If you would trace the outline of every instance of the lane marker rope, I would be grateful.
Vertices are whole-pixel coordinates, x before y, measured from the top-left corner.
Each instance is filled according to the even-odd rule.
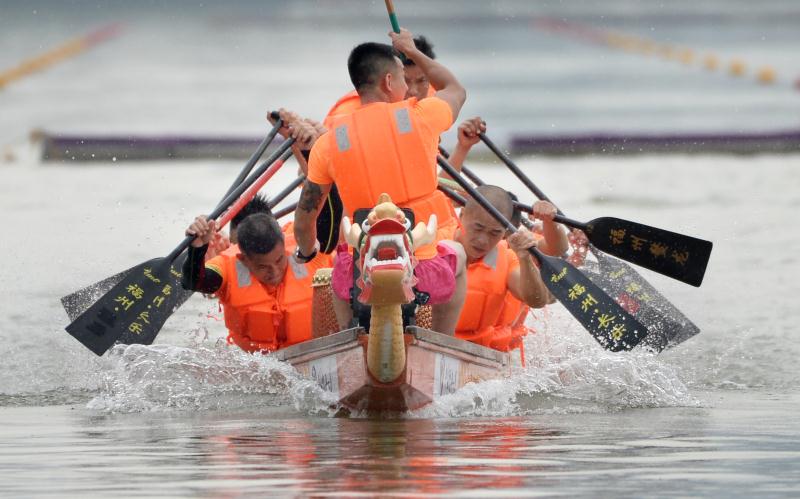
[[[119,34],[123,24],[115,23],[91,32],[85,35],[68,41],[44,53],[25,60],[14,67],[0,72],[0,89],[14,81],[43,70],[57,63],[76,56],[98,44],[108,40]]]

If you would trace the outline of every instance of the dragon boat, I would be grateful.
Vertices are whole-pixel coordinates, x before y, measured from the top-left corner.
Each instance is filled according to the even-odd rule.
[[[330,269],[319,270],[314,281],[313,319],[314,339],[276,351],[277,358],[291,364],[301,373],[315,380],[322,388],[335,396],[340,405],[351,410],[373,412],[415,410],[456,391],[468,383],[505,376],[511,370],[511,358],[509,354],[436,332],[423,327],[429,323],[430,307],[417,307],[416,325],[403,326],[403,306],[414,301],[413,248],[434,242],[436,219],[433,215],[427,225],[421,222],[411,229],[408,217],[385,194],[380,197],[376,206],[361,224],[352,224],[346,216],[342,222],[346,240],[350,246],[358,249],[356,264],[360,277],[356,282],[360,292],[357,299],[360,303],[371,308],[368,328],[359,326],[339,331],[333,314]]]

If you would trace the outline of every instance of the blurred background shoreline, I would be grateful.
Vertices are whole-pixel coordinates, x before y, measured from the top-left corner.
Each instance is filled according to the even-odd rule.
[[[617,153],[665,150],[636,140],[649,137],[680,152],[781,152],[797,150],[800,134],[800,33],[800,5],[791,1],[760,2],[757,9],[745,0],[682,1],[665,3],[616,0],[595,5],[583,2],[467,1],[434,3],[417,0],[400,3],[405,26],[432,39],[438,57],[462,80],[470,95],[461,117],[484,116],[495,139],[519,152],[547,152],[542,139],[553,139],[552,153]],[[263,117],[268,109],[286,107],[320,119],[337,98],[351,89],[344,64],[351,46],[363,40],[387,41],[382,1],[245,1],[222,4],[186,1],[160,2],[3,2],[0,72],[8,72],[66,44],[105,29],[112,33],[41,69],[6,83],[0,94],[4,110],[0,131],[3,147],[25,142],[32,131],[89,139],[106,136],[140,138],[182,137],[256,139],[267,128]],[[586,149],[567,145],[574,138],[602,141]],[[444,143],[452,146],[454,135],[448,134]]]

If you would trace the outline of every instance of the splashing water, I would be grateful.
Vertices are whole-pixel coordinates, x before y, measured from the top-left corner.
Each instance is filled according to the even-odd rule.
[[[446,396],[414,414],[420,417],[506,416],[552,413],[593,412],[601,413],[617,411],[629,408],[690,406],[703,405],[691,393],[676,369],[654,354],[641,350],[624,353],[615,353],[604,350],[572,320],[562,307],[556,306],[528,322],[538,331],[525,338],[525,368],[519,368],[508,378],[467,385],[456,393]]]
[[[470,384],[424,408],[406,415],[413,418],[438,417],[505,416],[559,412],[606,412],[643,407],[694,406],[701,404],[690,393],[674,368],[653,354],[642,351],[622,354],[605,351],[577,326],[562,308],[553,306],[547,316],[532,320],[538,332],[525,339],[526,368],[517,367],[509,377]],[[302,376],[290,365],[267,355],[250,355],[219,340],[213,345],[201,344],[185,347],[162,345],[116,345],[103,360],[101,393],[88,403],[88,408],[108,412],[137,412],[170,410],[231,409],[276,406],[292,407],[300,413],[331,416],[338,413],[337,401],[314,382]]]
[[[299,412],[326,414],[335,401],[311,380],[303,378],[293,367],[270,356],[251,355],[232,347],[228,347],[222,339],[213,346],[180,347],[165,345],[117,345],[107,354],[103,386],[99,395],[89,402],[88,408],[109,412],[135,412],[169,410],[231,409],[291,405]]]

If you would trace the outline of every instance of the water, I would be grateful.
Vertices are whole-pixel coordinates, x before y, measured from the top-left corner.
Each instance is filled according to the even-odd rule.
[[[195,296],[169,320],[153,347],[118,347],[98,359],[62,330],[67,321],[58,297],[150,258],[167,254],[179,241],[189,219],[213,206],[242,165],[227,161],[78,164],[41,164],[26,136],[34,126],[57,131],[252,134],[263,132],[263,111],[281,104],[317,116],[347,87],[338,60],[357,39],[384,36],[381,1],[363,19],[352,14],[361,4],[247,3],[224,8],[185,2],[149,9],[105,3],[59,8],[55,4],[19,2],[3,6],[0,68],[108,21],[126,21],[125,35],[74,60],[10,85],[0,95],[0,146],[16,158],[0,161],[0,209],[4,214],[0,284],[5,289],[0,314],[0,496],[210,496],[263,495],[524,497],[541,495],[642,496],[797,496],[800,484],[799,374],[795,367],[800,351],[796,214],[800,201],[800,156],[656,156],[613,158],[519,158],[519,165],[575,220],[617,216],[712,240],[716,243],[703,287],[692,288],[646,271],[641,273],[703,330],[698,336],[660,355],[606,353],[558,305],[536,315],[537,334],[526,340],[527,367],[505,379],[472,385],[423,410],[386,420],[336,417],[324,392],[283,363],[226,347],[216,302]],[[796,129],[799,95],[790,84],[769,88],[719,75],[708,75],[528,30],[531,16],[549,15],[645,34],[653,27],[675,43],[706,44],[760,60],[781,61],[780,75],[799,75],[794,2],[767,2],[754,13],[742,2],[660,4],[617,2],[590,7],[568,2],[531,7],[527,2],[470,3],[454,25],[448,12],[426,10],[427,3],[395,2],[400,16],[434,39],[441,58],[451,57],[471,91],[465,115],[484,114],[493,136],[513,131]],[[487,181],[511,187],[526,201],[532,201],[499,164],[481,163],[473,168]],[[275,193],[295,174],[289,165],[266,188]]]

